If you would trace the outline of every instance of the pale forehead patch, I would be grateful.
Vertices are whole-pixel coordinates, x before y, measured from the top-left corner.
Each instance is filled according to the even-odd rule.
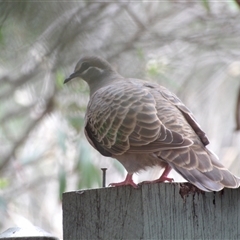
[[[96,70],[100,73],[100,74],[104,72],[104,69],[99,68],[94,66],[92,66],[88,68],[82,72],[82,75],[84,75],[89,71],[94,68]]]
[[[81,61],[79,61],[76,65],[74,71],[75,72],[79,70],[80,70],[81,66],[83,62]]]

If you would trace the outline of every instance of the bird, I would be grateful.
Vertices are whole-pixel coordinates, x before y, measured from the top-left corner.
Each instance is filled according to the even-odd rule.
[[[137,189],[138,185],[133,180],[133,174],[145,170],[150,167],[159,166],[164,170],[162,174],[158,179],[151,181],[145,181],[144,183],[172,182],[174,180],[168,177],[169,172],[173,169],[189,182],[201,190],[206,192],[215,191],[219,191],[225,188],[238,188],[240,184],[240,179],[233,174],[225,167],[221,163],[216,155],[206,147],[209,143],[209,139],[196,120],[192,113],[182,102],[177,96],[166,88],[156,83],[133,78],[125,78],[116,71],[109,62],[98,56],[84,56],[78,61],[72,74],[64,80],[64,84],[75,78],[80,78],[88,84],[90,91],[90,97],[85,116],[84,132],[87,139],[91,146],[104,156],[114,158],[120,162],[127,171],[127,176],[123,182],[109,184],[115,187],[119,186],[130,185]]]

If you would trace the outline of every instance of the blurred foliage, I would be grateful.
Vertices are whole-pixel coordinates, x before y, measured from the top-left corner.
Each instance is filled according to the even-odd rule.
[[[211,148],[219,155],[222,162],[236,174],[240,174],[239,166],[240,144],[239,133],[233,131],[236,127],[236,105],[240,76],[239,48],[240,30],[239,1],[216,2],[204,0],[200,1],[163,1],[131,3],[123,1],[111,2],[74,1],[67,2],[42,1],[0,1],[0,78],[1,82],[0,95],[0,205],[1,216],[0,226],[2,230],[15,225],[21,226],[31,224],[37,225],[59,236],[61,235],[61,208],[60,203],[62,192],[85,188],[101,187],[101,167],[107,167],[107,184],[123,179],[123,170],[117,162],[100,156],[86,141],[83,132],[85,111],[87,106],[89,90],[83,81],[72,81],[64,87],[64,78],[71,74],[77,61],[84,55],[99,55],[107,59],[123,76],[139,78],[157,82],[174,91],[193,112],[211,140]]]

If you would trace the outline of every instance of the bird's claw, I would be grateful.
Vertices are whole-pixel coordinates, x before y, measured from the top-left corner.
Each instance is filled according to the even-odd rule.
[[[159,179],[151,181],[144,181],[138,184],[139,185],[148,184],[155,183],[159,183],[167,181],[172,183],[174,180],[173,178],[169,178],[164,176],[160,177]]]
[[[127,174],[126,179],[124,181],[117,183],[110,183],[109,186],[116,187],[120,186],[124,186],[129,185],[135,188],[138,188],[138,185],[133,182],[132,178],[132,174]]]
[[[124,180],[123,182],[115,183],[111,183],[107,186],[114,187],[125,186],[129,185],[135,188],[138,188],[138,185],[134,183],[135,182],[129,183],[127,181],[127,184]]]

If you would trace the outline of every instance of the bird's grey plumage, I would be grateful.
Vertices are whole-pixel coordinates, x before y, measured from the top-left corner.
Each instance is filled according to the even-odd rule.
[[[87,82],[90,88],[90,97],[85,118],[85,135],[92,146],[99,151],[102,155],[115,158],[123,164],[129,174],[157,165],[164,167],[169,166],[174,169],[187,180],[199,188],[205,191],[218,191],[225,187],[231,188],[235,188],[239,187],[240,181],[221,164],[216,156],[209,150],[205,146],[210,142],[190,111],[175,95],[165,88],[160,85],[136,79],[125,78],[115,72],[109,63],[102,59],[97,57],[86,57],[81,59],[77,64],[74,73],[64,82],[66,82],[76,77],[80,77]]]

